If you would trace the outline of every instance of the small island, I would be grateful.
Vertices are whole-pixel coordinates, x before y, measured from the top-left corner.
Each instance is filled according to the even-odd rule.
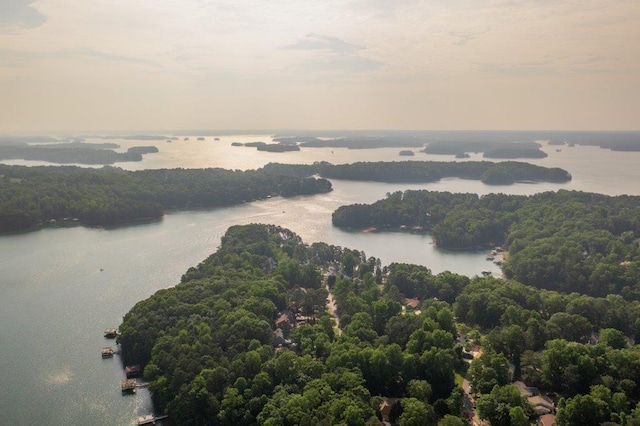
[[[457,140],[451,140],[449,141],[433,141],[429,143],[423,151],[429,154],[444,155],[455,155],[466,152],[484,153],[499,150],[538,150],[542,144],[535,142],[519,142],[497,141],[485,141],[479,140],[475,141]]]
[[[487,158],[504,159],[511,159],[526,158],[533,159],[546,158],[548,154],[538,149],[514,148],[501,148],[484,152],[483,157]]]
[[[114,143],[86,143],[82,142],[37,144],[30,144],[18,142],[0,144],[0,159],[7,160],[19,159],[30,161],[44,161],[59,164],[69,164],[73,163],[91,165],[109,165],[119,162],[142,161],[144,154],[158,152],[157,148],[152,146],[146,147],[132,147],[125,153],[120,153],[113,150],[121,147]]]
[[[144,154],[155,153],[160,152],[158,148],[154,146],[140,146],[136,147],[132,147],[127,150],[128,153],[135,154],[139,154],[143,155]]]

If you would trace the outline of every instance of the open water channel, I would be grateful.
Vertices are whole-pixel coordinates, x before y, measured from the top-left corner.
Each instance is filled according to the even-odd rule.
[[[161,221],[109,229],[97,229],[80,227],[43,229],[21,234],[0,236],[0,381],[4,389],[0,398],[0,424],[15,425],[45,424],[50,425],[133,425],[137,416],[152,412],[153,408],[145,388],[131,396],[122,396],[119,382],[124,377],[118,356],[102,360],[100,349],[113,343],[102,336],[103,328],[119,326],[123,316],[134,304],[160,289],[175,286],[185,271],[215,251],[225,230],[233,224],[272,223],[286,227],[297,233],[308,243],[318,241],[366,251],[367,256],[380,257],[384,265],[394,261],[426,265],[435,273],[447,270],[472,276],[484,269],[500,270],[485,259],[485,252],[460,253],[437,250],[428,234],[344,232],[331,226],[331,213],[342,204],[373,202],[396,190],[421,189],[457,192],[529,194],[563,188],[610,194],[640,194],[640,169],[636,166],[640,153],[620,153],[593,147],[543,147],[550,157],[532,162],[546,167],[562,167],[573,175],[572,182],[565,184],[519,184],[503,187],[486,186],[480,182],[451,179],[429,184],[411,185],[333,181],[334,191],[318,196],[270,199],[228,208],[168,213]],[[117,164],[124,169],[221,167],[231,169],[258,168],[270,161],[288,163],[379,161],[404,160],[395,149],[352,150],[323,148],[276,154],[243,147],[232,147],[230,142],[269,141],[267,136],[225,136],[214,142],[212,136],[201,142],[190,135],[190,141],[155,142],[161,152],[147,155],[142,162]],[[451,158],[417,153],[413,160],[447,161]],[[148,141],[118,141],[124,151],[130,146],[149,145]]]

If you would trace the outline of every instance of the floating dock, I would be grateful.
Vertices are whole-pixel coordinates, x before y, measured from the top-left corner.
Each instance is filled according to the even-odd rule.
[[[155,424],[155,417],[152,415],[146,415],[142,416],[139,416],[137,422],[138,425],[144,425]]]
[[[122,393],[135,393],[136,391],[136,383],[135,379],[127,379],[121,381],[121,389]]]
[[[142,372],[139,364],[134,365],[126,366],[125,365],[125,370],[126,376],[129,380],[131,378],[140,376]]]

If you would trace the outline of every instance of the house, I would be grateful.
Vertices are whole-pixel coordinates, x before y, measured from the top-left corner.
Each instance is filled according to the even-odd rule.
[[[459,333],[456,337],[456,343],[463,345],[467,343],[468,338],[467,334]]]
[[[379,411],[381,415],[383,424],[390,425],[389,420],[389,415],[393,406],[400,398],[392,398],[384,397],[379,407]]]
[[[530,397],[539,395],[539,393],[538,388],[534,387],[529,387],[524,383],[521,381],[516,381],[512,383],[515,386],[519,389],[521,396],[528,398]]]
[[[555,415],[551,414],[546,414],[539,417],[538,421],[538,425],[541,426],[550,426],[554,424],[555,422]]]
[[[295,317],[292,312],[288,311],[284,311],[279,313],[275,321],[275,327],[281,329],[284,333],[288,333],[295,325]]]
[[[416,309],[420,306],[420,301],[416,298],[405,298],[404,301],[405,306],[409,307],[415,310]]]
[[[273,343],[274,347],[278,348],[279,347],[286,347],[290,345],[291,345],[291,340],[285,339],[283,330],[281,328],[277,328],[274,332],[274,336]]]
[[[555,413],[556,409],[554,403],[544,397],[540,395],[538,388],[526,386],[526,384],[520,381],[517,381],[512,384],[519,389],[521,396],[525,397],[533,407],[535,413],[542,418],[546,415]]]
[[[551,402],[539,395],[536,396],[528,397],[528,401],[534,406],[534,410],[537,414],[541,416],[547,414],[551,414],[555,413],[555,405]]]

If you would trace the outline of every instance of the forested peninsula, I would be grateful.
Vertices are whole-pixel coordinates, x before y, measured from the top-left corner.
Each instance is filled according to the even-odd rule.
[[[446,271],[434,276],[427,267],[395,263],[384,267],[377,260],[360,251],[317,243],[306,245],[292,232],[275,225],[251,225],[230,227],[215,254],[185,273],[180,283],[136,304],[124,317],[119,336],[124,364],[141,364],[158,409],[166,411],[175,424],[268,425],[380,425],[382,420],[398,425],[464,426],[474,414],[496,426],[528,425],[544,413],[557,411],[556,424],[561,426],[613,424],[640,425],[640,350],[632,342],[640,337],[640,303],[613,294],[603,298],[536,289],[511,280],[460,276]],[[467,376],[472,390],[462,388],[462,377]],[[523,380],[519,387],[509,384],[514,380]],[[337,304],[335,312],[328,298]]]
[[[78,142],[56,143],[37,145],[32,145],[17,142],[0,144],[0,160],[13,160],[18,159],[30,161],[42,161],[59,164],[67,164],[71,163],[93,165],[109,165],[120,162],[142,161],[143,154],[159,152],[156,146],[142,146],[129,148],[127,152],[121,153],[114,151],[119,145],[112,143],[106,143],[98,144]]]
[[[507,185],[520,181],[566,182],[571,180],[571,175],[565,170],[558,168],[547,168],[526,163],[509,161],[496,163],[487,161],[447,162],[412,161],[399,161],[397,162],[359,162],[351,164],[334,165],[326,162],[320,162],[309,165],[298,165],[275,163],[269,163],[261,169],[268,173],[283,174],[295,176],[308,176],[317,175],[331,179],[337,179],[394,183],[415,183],[434,182],[451,177],[467,179],[480,180],[486,184]]]
[[[25,230],[41,225],[66,221],[92,226],[104,226],[160,218],[167,209],[190,209],[226,206],[274,196],[292,196],[331,192],[331,183],[325,179],[305,178],[269,174],[259,171],[232,171],[215,168],[207,169],[175,169],[145,170],[132,172],[112,167],[93,169],[74,167],[32,167],[0,165],[0,232],[11,232]]]
[[[613,196],[562,190],[528,196],[489,194],[481,197],[475,194],[454,194],[446,192],[413,191],[397,192],[370,205],[357,204],[338,208],[333,214],[332,219],[335,226],[346,228],[411,229],[432,232],[438,247],[450,249],[468,249],[504,245],[508,253],[503,268],[506,276],[536,287],[569,292],[573,291],[600,296],[612,293],[619,293],[630,299],[640,300],[640,254],[638,237],[640,233],[640,196]]]

